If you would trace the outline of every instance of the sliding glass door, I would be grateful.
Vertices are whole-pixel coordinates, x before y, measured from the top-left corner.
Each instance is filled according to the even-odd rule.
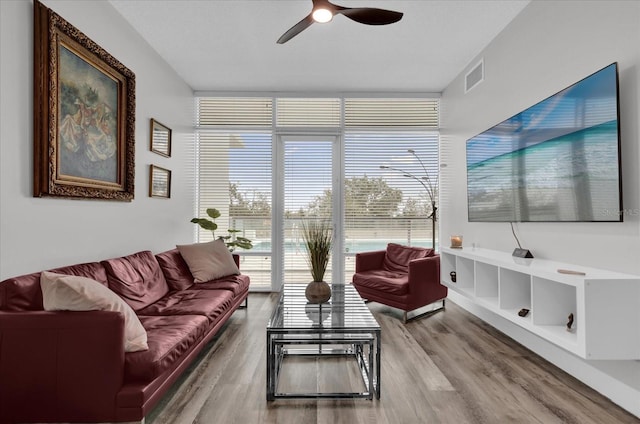
[[[276,190],[279,194],[278,209],[276,216],[280,217],[276,251],[282,252],[280,263],[280,275],[275,284],[277,290],[282,283],[308,283],[311,279],[302,232],[303,225],[310,220],[319,220],[328,221],[335,231],[340,215],[340,205],[333,200],[341,195],[336,182],[340,180],[337,167],[339,154],[337,135],[278,135],[277,158],[277,186]],[[335,267],[331,262],[323,279],[331,283],[335,278],[333,274]]]

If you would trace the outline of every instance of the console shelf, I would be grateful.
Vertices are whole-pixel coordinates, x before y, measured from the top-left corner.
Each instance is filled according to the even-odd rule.
[[[640,360],[640,334],[637,330],[640,326],[640,276],[625,274],[593,268],[572,265],[541,259],[531,259],[515,258],[508,253],[478,248],[457,249],[441,248],[441,283],[485,308],[535,334],[583,358],[597,360]],[[577,275],[558,273],[559,268],[581,272],[585,275]],[[573,324],[569,332],[567,328],[568,315],[573,313]],[[517,314],[522,308],[530,310],[523,318]],[[455,283],[451,275],[455,271]]]

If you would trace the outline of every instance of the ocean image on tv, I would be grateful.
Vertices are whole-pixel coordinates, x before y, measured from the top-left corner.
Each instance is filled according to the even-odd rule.
[[[467,166],[469,221],[490,222],[564,221],[569,222],[620,221],[619,132],[617,114],[617,74],[614,64],[520,113],[485,132],[467,141]]]

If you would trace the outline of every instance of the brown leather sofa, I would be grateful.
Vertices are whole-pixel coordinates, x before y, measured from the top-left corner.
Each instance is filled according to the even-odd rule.
[[[403,321],[407,323],[408,313],[415,310],[438,301],[442,301],[442,310],[448,293],[448,288],[440,284],[440,258],[433,249],[405,246],[393,243],[389,243],[386,250],[356,253],[355,273],[352,278],[352,282],[362,298],[403,310]]]
[[[52,272],[91,278],[108,287],[131,306],[147,332],[148,350],[124,353],[124,317],[118,312],[94,311],[81,312],[44,310],[39,272],[0,281],[0,423],[49,422],[117,422],[142,420],[218,332],[236,309],[247,303],[249,276],[233,275],[196,285],[188,267],[178,250],[174,249],[154,256],[150,251],[139,252],[129,256],[59,268]]]

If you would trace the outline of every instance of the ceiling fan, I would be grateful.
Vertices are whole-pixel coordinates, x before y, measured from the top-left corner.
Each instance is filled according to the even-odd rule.
[[[312,0],[313,4],[312,12],[284,33],[277,41],[278,44],[282,44],[288,41],[310,26],[315,22],[324,23],[331,21],[334,15],[341,14],[352,20],[363,24],[372,25],[384,25],[394,23],[402,19],[403,13],[384,9],[363,7],[349,8],[336,5],[327,0]]]

